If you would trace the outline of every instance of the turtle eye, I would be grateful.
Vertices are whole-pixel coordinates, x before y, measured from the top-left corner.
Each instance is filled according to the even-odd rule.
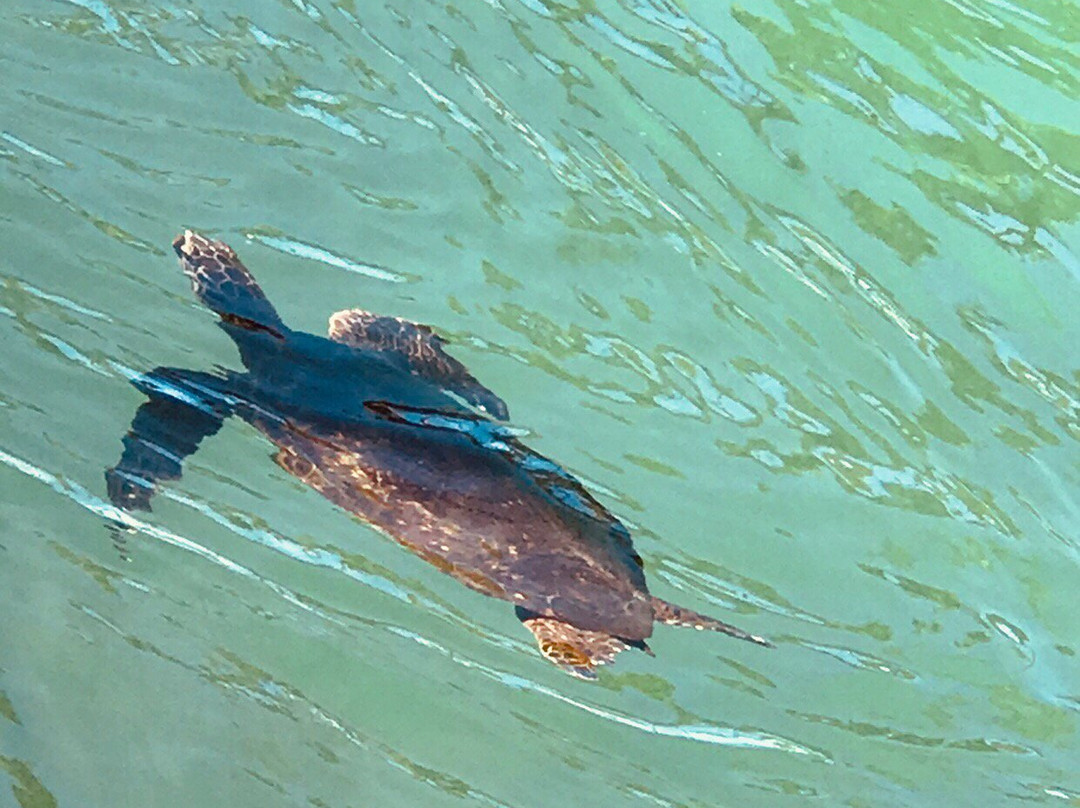
[[[221,312],[219,315],[222,321],[232,326],[243,328],[253,331],[259,331],[264,332],[280,340],[284,340],[284,335],[272,327],[248,318],[228,312]]]

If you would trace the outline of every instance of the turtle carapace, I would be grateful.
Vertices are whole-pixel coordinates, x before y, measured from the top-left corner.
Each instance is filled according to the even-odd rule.
[[[569,473],[519,442],[500,422],[508,417],[507,405],[443,350],[444,341],[427,326],[353,309],[332,315],[327,337],[290,330],[230,246],[187,231],[172,244],[199,300],[220,316],[220,325],[236,343],[246,371],[211,373],[159,367],[134,382],[148,398],[135,414],[119,463],[106,473],[109,497],[117,507],[148,510],[156,484],[180,477],[182,461],[229,416],[238,416],[266,435],[278,448],[275,460],[282,468],[470,588],[513,603],[519,620],[535,635],[544,656],[573,675],[595,679],[595,669],[630,646],[645,650],[655,621],[718,631],[766,646],[765,639],[651,596],[627,529]]]

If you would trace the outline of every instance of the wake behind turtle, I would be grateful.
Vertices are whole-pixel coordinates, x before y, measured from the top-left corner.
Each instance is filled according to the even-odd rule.
[[[187,231],[172,244],[199,300],[221,317],[220,324],[237,345],[246,371],[214,373],[159,367],[134,382],[149,399],[136,411],[119,463],[105,473],[110,498],[119,508],[148,510],[157,483],[180,478],[182,461],[234,414],[259,429],[279,448],[275,460],[282,468],[470,588],[513,603],[518,617],[536,638],[544,656],[568,672],[586,678],[629,646],[645,650],[655,621],[717,631],[765,646],[768,642],[735,627],[651,596],[627,529],[569,473],[524,445],[498,422],[509,417],[505,403],[444,350],[443,341],[430,327],[354,309],[332,315],[328,338],[289,329],[230,246]]]

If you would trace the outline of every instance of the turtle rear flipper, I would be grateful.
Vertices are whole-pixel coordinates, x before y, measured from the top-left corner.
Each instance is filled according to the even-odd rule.
[[[708,630],[720,632],[739,639],[748,641],[766,647],[773,647],[772,643],[760,636],[751,634],[732,625],[701,614],[689,609],[672,604],[655,597],[650,600],[653,607],[654,617],[656,621],[671,625],[690,627],[700,630]]]
[[[182,269],[192,282],[193,291],[201,302],[221,317],[226,323],[252,330],[267,332],[281,339],[288,330],[252,275],[240,261],[233,249],[223,242],[209,239],[189,229],[174,240],[173,247],[180,260]]]
[[[428,379],[456,394],[473,406],[479,407],[494,417],[504,421],[509,417],[506,403],[471,375],[464,365],[445,352],[441,346],[446,342],[428,326],[393,317],[376,315],[360,309],[338,311],[331,316],[329,323],[329,337],[337,342],[359,348],[397,356],[411,372]]]
[[[523,625],[533,633],[543,656],[566,672],[579,678],[593,680],[597,679],[596,667],[612,662],[619,653],[631,647],[636,647],[651,653],[644,641],[626,641],[603,632],[580,629],[556,618],[545,617],[518,607],[516,612]]]

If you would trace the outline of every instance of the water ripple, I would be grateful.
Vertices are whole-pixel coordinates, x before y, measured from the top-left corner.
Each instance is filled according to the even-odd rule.
[[[489,667],[456,653],[452,654],[438,643],[406,629],[388,626],[389,631],[437,651],[458,664],[476,671],[513,689],[535,692],[614,723],[651,735],[675,738],[713,745],[750,749],[771,750],[813,757],[823,762],[832,762],[825,754],[781,737],[755,731],[739,730],[707,724],[692,725],[660,723],[639,718],[579,700],[525,678]],[[98,516],[166,544],[191,553],[228,571],[262,583],[292,604],[332,622],[340,622],[327,612],[312,605],[308,599],[213,550],[181,535],[150,524],[95,497],[79,484],[65,480],[0,449],[0,463],[41,482],[53,490]],[[401,599],[409,599],[396,588],[344,566],[339,556],[322,551],[310,550],[261,530],[245,529],[242,535],[305,563],[328,566],[357,580]],[[218,523],[236,531],[237,526],[214,511],[182,495],[172,494],[172,498],[195,508]]]
[[[577,699],[526,678],[488,667],[450,652],[435,642],[403,629],[392,631],[438,652],[465,667],[474,670],[513,689],[537,693],[608,721],[651,735],[676,738],[712,745],[759,750],[770,750],[811,757],[823,763],[833,762],[826,754],[781,737],[757,731],[740,730],[708,724],[689,725],[654,722],[622,713]]]
[[[404,283],[410,281],[411,277],[371,264],[363,263],[337,255],[321,247],[296,240],[286,236],[271,235],[258,231],[251,231],[246,234],[247,238],[255,240],[271,248],[290,255],[320,262],[333,267],[380,280],[397,283]]]

